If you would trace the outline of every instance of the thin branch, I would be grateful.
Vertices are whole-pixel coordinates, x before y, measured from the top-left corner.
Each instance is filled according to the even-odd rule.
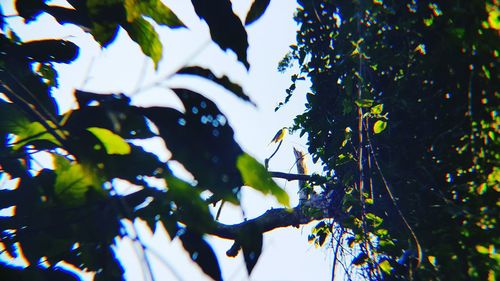
[[[279,172],[272,171],[268,172],[270,173],[272,177],[277,178],[285,179],[289,181],[299,180],[300,181],[312,181],[314,180],[314,176],[312,175],[298,174]]]
[[[283,140],[281,140],[278,145],[276,149],[271,155],[269,158],[265,159],[265,166],[267,170],[269,166],[269,162],[273,156],[277,153],[279,149],[282,144]]]

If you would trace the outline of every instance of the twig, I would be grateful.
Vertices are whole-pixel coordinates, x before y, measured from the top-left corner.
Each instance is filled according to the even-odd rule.
[[[273,156],[277,153],[283,141],[284,140],[281,140],[278,145],[276,149],[271,155],[269,158],[265,159],[265,166],[267,170],[269,166],[269,162]]]

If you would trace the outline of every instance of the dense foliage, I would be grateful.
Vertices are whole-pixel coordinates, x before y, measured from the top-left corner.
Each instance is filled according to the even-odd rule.
[[[12,214],[0,217],[0,240],[5,252],[14,258],[22,252],[29,265],[22,270],[3,264],[0,273],[2,280],[74,280],[75,276],[57,265],[59,261],[64,261],[82,270],[94,272],[96,280],[122,280],[123,270],[110,247],[118,237],[128,237],[139,243],[143,252],[148,249],[137,237],[137,231],[125,227],[127,221],[143,219],[154,232],[158,222],[162,222],[172,239],[178,236],[195,262],[214,280],[222,280],[218,261],[203,235],[214,231],[215,221],[207,206],[222,199],[238,205],[241,185],[253,186],[261,192],[273,194],[284,205],[288,204],[288,195],[273,182],[264,167],[240,148],[233,138],[233,131],[226,118],[212,101],[200,94],[186,89],[171,89],[183,103],[184,111],[163,107],[140,108],[132,105],[125,94],[100,94],[77,90],[66,94],[68,98],[74,95],[79,105],[62,114],[51,90],[58,85],[56,63],[72,63],[78,55],[79,46],[67,40],[52,38],[36,41],[24,41],[10,29],[8,17],[2,14],[0,41],[0,122],[0,175],[2,182],[0,193],[0,209],[10,209]],[[19,0],[14,3],[19,15],[27,23],[37,24],[37,17],[43,13],[51,14],[59,24],[73,24],[90,33],[102,47],[111,45],[122,28],[156,66],[164,53],[156,28],[184,28],[183,24],[172,11],[159,0],[68,1],[72,8],[57,6],[44,0]],[[230,0],[220,0],[211,2],[192,0],[196,13],[207,22],[213,40],[224,50],[231,49],[247,69],[247,36],[244,26],[232,10]],[[148,123],[153,122],[172,155],[172,160],[178,160],[197,180],[189,183],[177,178],[166,163],[132,142],[157,136]],[[247,233],[258,233],[252,236],[241,235],[233,238],[242,248],[247,268],[251,272],[261,252],[262,235],[250,225],[246,227]],[[192,66],[179,70],[178,75],[192,75],[213,81],[226,88],[244,101],[251,102],[241,88],[226,77],[217,77],[210,70]],[[115,187],[124,181],[137,186],[135,193],[122,194]],[[36,162],[39,151],[50,157],[51,164]],[[254,18],[262,11],[252,11]],[[149,265],[147,256],[143,255],[144,262]]]
[[[499,213],[499,125],[498,105],[500,26],[498,1],[393,1],[385,0],[363,1],[317,1],[301,0],[296,17],[299,27],[297,41],[278,68],[283,71],[295,63],[300,69],[293,77],[284,104],[290,99],[299,80],[310,79],[312,84],[304,113],[296,117],[294,129],[308,136],[309,151],[315,161],[320,161],[327,173],[344,186],[346,193],[342,207],[345,212],[333,221],[320,222],[311,238],[322,245],[327,235],[341,229],[339,242],[352,248],[354,257],[346,270],[348,274],[355,272],[370,280],[392,279],[439,280],[496,280],[500,271],[498,219]]]

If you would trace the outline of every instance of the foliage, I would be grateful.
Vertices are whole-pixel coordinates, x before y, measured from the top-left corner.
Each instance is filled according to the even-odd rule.
[[[212,101],[200,94],[184,89],[171,89],[184,104],[185,112],[163,107],[142,108],[130,105],[130,100],[125,94],[101,94],[75,90],[74,94],[79,106],[65,113],[58,112],[58,103],[52,95],[52,89],[58,85],[55,63],[71,63],[78,56],[79,46],[69,41],[56,38],[27,42],[17,37],[2,14],[0,41],[0,90],[3,96],[0,100],[0,176],[3,182],[0,192],[0,209],[13,208],[13,215],[0,217],[0,241],[9,255],[15,257],[22,251],[30,265],[22,271],[2,264],[2,277],[30,280],[72,279],[73,274],[57,266],[58,262],[64,261],[80,269],[95,272],[95,280],[120,280],[124,272],[110,247],[117,238],[131,235],[124,226],[125,220],[144,219],[153,231],[159,221],[163,223],[172,239],[178,236],[194,261],[214,280],[221,280],[221,272],[216,258],[204,235],[214,230],[215,222],[207,204],[223,199],[238,205],[241,185],[249,185],[266,194],[273,194],[279,202],[288,205],[288,195],[275,184],[263,166],[242,150],[233,137],[233,131],[226,118]],[[68,1],[74,9],[47,4],[45,0],[17,0],[15,5],[19,15],[27,22],[35,21],[40,14],[49,13],[61,24],[73,24],[88,32],[104,47],[112,44],[121,26],[157,67],[163,55],[163,47],[156,30],[162,26],[169,28],[183,28],[183,24],[172,11],[159,0]],[[231,49],[248,69],[246,32],[240,20],[233,12],[229,0],[205,1],[192,0],[196,13],[208,23],[213,40],[223,49]],[[155,125],[175,160],[179,161],[195,178],[194,182],[183,182],[169,168],[169,161],[165,163],[132,141],[155,137],[149,122]],[[242,235],[237,241],[242,245],[249,274],[261,254],[262,234],[250,224],[247,231],[253,235]],[[210,80],[226,88],[246,102],[251,102],[240,87],[225,77],[215,77],[210,70],[193,66],[181,69],[178,74],[196,76]],[[138,186],[137,190],[129,194],[118,193],[116,186],[121,180]],[[35,154],[43,151],[53,162],[39,170]],[[210,199],[205,198],[207,193],[213,194]]]
[[[295,18],[299,25],[297,43],[279,65],[280,72],[297,63],[300,71],[292,75],[292,83],[284,103],[289,100],[299,80],[308,77],[312,84],[304,113],[296,117],[294,129],[308,136],[309,151],[315,161],[321,161],[325,171],[346,187],[343,209],[346,216],[337,218],[340,227],[352,230],[345,233],[344,239],[350,247],[359,247],[359,254],[351,264],[362,269],[364,278],[372,280],[390,279],[443,280],[494,280],[500,269],[498,254],[499,240],[497,224],[499,209],[499,132],[498,97],[499,74],[498,67],[499,47],[498,1],[326,1],[299,0],[300,7]],[[310,237],[322,245],[323,226]]]

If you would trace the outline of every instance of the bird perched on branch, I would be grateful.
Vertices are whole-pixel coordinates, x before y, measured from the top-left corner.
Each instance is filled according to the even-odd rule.
[[[269,144],[269,145],[273,143],[277,143],[283,140],[286,135],[288,131],[289,130],[285,127],[284,127],[278,131],[272,140]]]

